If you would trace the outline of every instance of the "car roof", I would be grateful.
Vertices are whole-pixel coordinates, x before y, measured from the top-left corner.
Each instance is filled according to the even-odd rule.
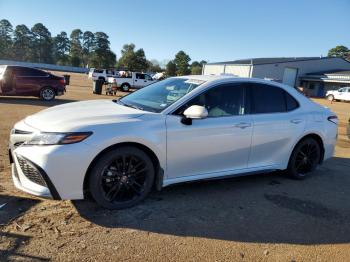
[[[188,75],[186,76],[178,76],[177,78],[189,79],[205,81],[206,82],[217,80],[224,79],[230,79],[230,78],[234,79],[238,78],[233,75]]]
[[[220,84],[218,83],[235,82],[245,82],[247,83],[252,82],[265,84],[281,86],[282,85],[286,88],[287,87],[287,89],[291,88],[295,89],[292,87],[288,87],[280,83],[274,81],[258,78],[239,77],[232,74],[224,74],[220,75],[196,75],[180,76],[175,78],[180,78],[187,79],[203,81],[207,84],[216,83]]]

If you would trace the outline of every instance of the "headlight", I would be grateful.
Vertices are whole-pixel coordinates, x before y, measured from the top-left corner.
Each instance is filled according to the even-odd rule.
[[[29,145],[56,145],[71,144],[80,142],[84,140],[92,134],[92,132],[74,132],[70,133],[39,133],[34,135],[31,139],[24,144]]]

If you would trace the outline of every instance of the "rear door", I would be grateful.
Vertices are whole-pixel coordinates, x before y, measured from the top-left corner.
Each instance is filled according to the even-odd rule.
[[[290,151],[296,140],[303,132],[305,127],[306,121],[305,117],[297,101],[288,93],[283,89],[276,86],[258,83],[253,83],[248,90],[250,91],[251,114],[253,122],[253,132],[251,152],[248,164],[248,167],[252,168],[261,167],[278,166],[285,162],[289,157]]]
[[[134,86],[134,87],[138,89],[144,87],[145,85],[146,80],[145,79],[145,75],[141,73],[135,73]]]

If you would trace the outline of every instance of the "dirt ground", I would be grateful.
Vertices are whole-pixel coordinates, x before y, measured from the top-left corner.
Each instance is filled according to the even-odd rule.
[[[315,171],[313,175],[304,181],[291,180],[278,173],[274,173],[215,181],[208,181],[172,186],[151,194],[142,204],[130,209],[119,211],[110,211],[99,208],[93,201],[59,201],[45,200],[30,196],[15,189],[10,178],[10,169],[7,152],[8,135],[14,123],[28,115],[39,111],[49,106],[80,100],[107,98],[111,97],[94,95],[91,91],[91,82],[87,80],[87,75],[71,74],[71,84],[67,89],[67,94],[50,103],[43,102],[35,98],[0,97],[0,261],[14,260],[27,261],[135,261],[310,261],[349,261],[350,253],[350,147],[349,139],[345,136],[345,127],[350,114],[350,103],[332,103],[321,99],[316,101],[332,108],[340,117],[339,137],[334,158],[326,162]]]

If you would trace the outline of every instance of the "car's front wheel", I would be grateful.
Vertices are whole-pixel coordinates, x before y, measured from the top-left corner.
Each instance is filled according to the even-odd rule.
[[[309,173],[315,170],[320,161],[321,155],[321,149],[319,143],[314,139],[310,137],[304,139],[300,142],[297,145],[294,149],[290,158],[287,170],[288,175],[294,178],[299,179],[304,179],[307,175]]]
[[[40,93],[40,97],[42,100],[49,101],[54,100],[55,96],[56,95],[54,90],[50,87],[45,87],[41,89]]]
[[[150,191],[152,187],[155,175],[155,170],[152,162],[149,156],[141,150],[135,147],[126,146],[124,147],[120,147],[107,152],[101,156],[90,172],[89,187],[92,196],[97,203],[102,206],[109,209],[122,209],[136,205],[146,197]]]

